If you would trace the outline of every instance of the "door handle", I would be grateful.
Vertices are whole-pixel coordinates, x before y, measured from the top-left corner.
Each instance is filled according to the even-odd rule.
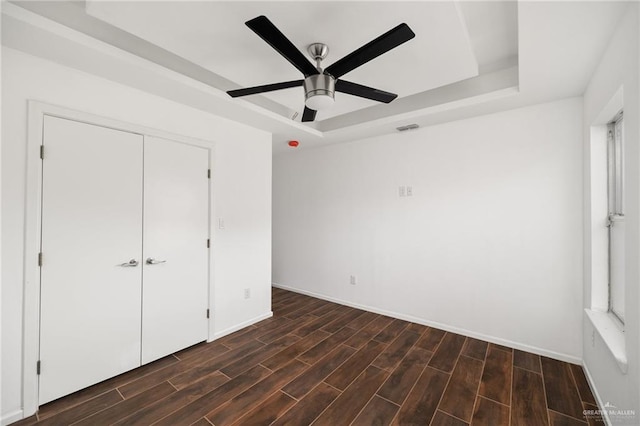
[[[145,262],[148,265],[152,265],[164,263],[167,261],[165,260],[156,260],[152,258],[147,258]]]
[[[138,266],[139,262],[134,259],[132,259],[128,262],[122,263],[118,266],[125,267],[134,267]]]

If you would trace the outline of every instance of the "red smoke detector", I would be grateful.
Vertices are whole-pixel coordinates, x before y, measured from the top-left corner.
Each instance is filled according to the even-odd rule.
[[[290,140],[288,143],[289,146],[294,148],[297,147],[298,147],[299,143],[297,140]]]

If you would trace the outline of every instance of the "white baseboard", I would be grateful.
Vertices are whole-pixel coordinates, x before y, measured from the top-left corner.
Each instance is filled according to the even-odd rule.
[[[487,335],[469,330],[456,327],[396,312],[390,311],[367,305],[363,305],[321,294],[287,286],[276,283],[272,283],[273,287],[279,288],[321,299],[383,315],[432,327],[469,337],[536,354],[544,356],[573,364],[582,365],[582,358],[560,353],[493,336]]]
[[[610,426],[612,425],[611,419],[609,417],[607,410],[603,409],[605,403],[602,399],[596,388],[591,374],[586,364],[583,363],[582,366],[589,385],[598,405],[598,409],[600,409],[602,413],[604,422],[605,425]]]
[[[16,410],[16,411],[6,414],[3,415],[0,421],[0,424],[3,426],[16,422],[23,419],[23,410]]]
[[[210,342],[218,339],[239,330],[273,316],[273,311],[268,312],[241,323],[228,328],[221,331],[215,332],[212,339],[207,341]]]

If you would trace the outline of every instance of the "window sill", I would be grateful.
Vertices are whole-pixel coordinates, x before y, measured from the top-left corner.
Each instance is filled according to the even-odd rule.
[[[628,365],[624,332],[608,312],[604,312],[585,309],[587,315],[596,330],[603,340],[616,361],[623,375],[627,373]]]

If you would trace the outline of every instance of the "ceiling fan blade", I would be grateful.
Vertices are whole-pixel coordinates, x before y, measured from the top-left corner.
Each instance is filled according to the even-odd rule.
[[[412,39],[416,36],[406,23],[402,23],[389,31],[342,58],[325,69],[325,73],[331,75],[337,79],[343,75],[364,64],[396,47]]]
[[[283,82],[252,87],[232,90],[226,92],[233,98],[262,93],[274,91],[288,88],[302,86],[304,81],[305,80],[295,80],[293,81]]]
[[[335,84],[335,91],[344,93],[385,103],[389,103],[395,99],[398,95],[396,94],[369,87],[343,80],[337,80]]]
[[[315,66],[311,64],[307,58],[293,44],[269,19],[262,15],[244,23],[300,71],[305,75],[305,77],[319,73]]]
[[[304,122],[310,122],[314,121],[316,116],[317,112],[316,110],[313,110],[305,106],[303,113],[303,115],[301,121]]]

